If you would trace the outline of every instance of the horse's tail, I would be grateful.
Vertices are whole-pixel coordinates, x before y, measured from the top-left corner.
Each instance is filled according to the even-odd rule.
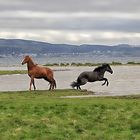
[[[74,81],[69,85],[73,88],[78,87],[78,82],[76,81]]]

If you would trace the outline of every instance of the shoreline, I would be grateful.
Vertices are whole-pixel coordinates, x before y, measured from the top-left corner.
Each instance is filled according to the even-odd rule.
[[[114,61],[110,62],[96,62],[98,63],[94,62],[96,63],[88,62],[68,62],[52,63],[48,63],[44,64],[38,63],[36,64],[48,67],[53,67],[51,68],[56,67],[92,67],[99,66],[103,64],[109,64],[111,66],[140,66],[140,62],[138,61],[131,61],[123,62],[117,61]],[[2,65],[1,63],[0,68],[0,70],[4,68],[5,68],[5,69],[10,67],[10,68],[14,69],[15,67],[19,69],[18,70],[26,69],[25,68],[25,66],[23,66],[19,63],[14,65],[11,64],[7,65]]]
[[[83,67],[87,68],[86,67],[92,68],[90,67],[97,67],[101,65],[100,63],[100,65],[96,64],[98,65],[92,65],[94,66],[89,65],[85,65],[73,66],[70,65],[66,66],[54,66],[56,65],[52,66],[43,65],[41,66],[52,68],[52,69],[55,68],[59,68],[66,69],[66,70],[70,68],[85,68]],[[0,70],[9,70],[10,68],[11,72],[13,70],[27,70],[27,66],[26,65],[24,66],[0,66]],[[121,66],[131,66],[129,67],[136,66],[140,66],[140,64],[119,64],[121,65],[117,64],[119,65],[109,65],[114,67]],[[105,63],[101,63],[103,64]]]
[[[45,92],[46,96],[47,96],[51,94],[53,98],[53,94],[50,93],[53,92],[54,94],[54,96],[56,96],[55,93],[59,92],[60,93],[62,92],[66,94],[64,95],[57,95],[58,97],[56,98],[65,99],[69,99],[84,98],[105,98],[120,99],[140,99],[140,93],[134,94],[128,94],[122,95],[124,94],[118,95],[111,95],[105,94],[104,96],[102,92],[102,94],[98,94],[92,91],[87,90],[85,89],[81,90],[67,89],[57,89],[53,91],[45,90],[35,90],[37,91],[32,90],[32,91],[27,90],[15,91],[0,91],[0,94],[20,94],[22,95],[24,93],[31,94],[29,93],[34,94],[40,93],[39,94],[43,93],[44,94]],[[72,95],[68,95],[65,93],[70,92],[72,91],[77,92],[75,95],[73,93]]]
[[[120,66],[111,66],[114,72],[112,75],[106,72],[105,74],[105,78],[107,78],[109,82],[110,83],[108,87],[106,86],[102,86],[102,82],[87,83],[86,85],[80,87],[83,89],[87,89],[88,91],[92,91],[96,93],[96,95],[122,95],[131,95],[140,93],[140,85],[139,87],[140,79],[140,70],[139,72],[140,67],[139,65],[135,66],[122,65]],[[57,83],[57,89],[67,89],[71,88],[70,86],[71,82],[75,81],[80,73],[84,71],[91,71],[96,67],[91,67],[84,66],[80,67],[51,67],[54,71],[54,76]],[[0,91],[21,91],[28,90],[29,86],[30,79],[28,75],[26,74],[20,74],[16,73],[18,74],[1,75],[0,78],[0,83],[1,81],[0,87]],[[35,79],[37,90],[48,90],[49,87],[48,82],[42,79]],[[11,70],[16,69],[16,67],[12,68],[6,67],[6,68],[10,70],[9,72],[11,72]],[[24,67],[17,67],[19,69],[27,69],[26,66]]]
[[[12,75],[19,74],[19,75],[23,74],[27,74],[27,66],[23,66],[25,67],[21,66],[15,67],[11,66],[7,67],[9,66],[5,67],[4,65],[4,67],[0,66],[0,76],[5,75]],[[45,66],[50,68],[55,72],[61,72],[72,71],[84,69],[91,69],[91,70],[99,66]],[[140,65],[132,65],[128,64],[124,64],[122,65],[111,65],[112,68],[117,68],[121,67],[119,68],[123,67],[121,68],[125,67],[127,68],[130,67],[140,67]]]

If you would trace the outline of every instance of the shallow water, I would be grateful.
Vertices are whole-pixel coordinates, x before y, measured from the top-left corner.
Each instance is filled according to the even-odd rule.
[[[109,52],[106,54],[100,52],[96,53],[92,52],[90,53],[51,53],[44,55],[36,56],[32,55],[32,57],[35,62],[35,63],[43,65],[48,64],[59,63],[57,64],[64,63],[73,63],[71,62],[80,63],[110,63],[114,61],[117,62],[126,63],[130,61],[133,62],[139,62],[140,58],[140,56],[138,55],[134,55],[126,54],[115,52]],[[21,63],[23,59],[23,58],[22,54],[21,56],[8,56],[0,57],[0,64],[1,68],[3,66],[9,67],[10,66],[21,66]]]
[[[113,66],[112,68],[114,72],[113,74],[107,73],[106,71],[105,77],[108,78],[109,82],[110,83],[108,87],[106,86],[102,86],[102,85],[103,82],[101,82],[88,83],[80,88],[85,89],[95,92],[95,94],[100,95],[120,95],[139,94],[140,92],[140,66]],[[55,69],[54,74],[57,84],[57,89],[62,89],[71,88],[70,85],[71,82],[75,80],[81,72],[89,70],[92,70],[96,67],[62,67],[64,68],[58,67],[52,67],[52,68],[54,71]],[[20,75],[16,74],[18,75],[6,75],[0,76],[0,91],[17,91],[28,90],[29,86],[30,79],[27,74]],[[48,82],[42,79],[38,80],[36,79],[35,81],[37,89],[40,90],[47,90],[49,87]],[[26,67],[0,67],[1,70],[8,69],[8,70],[13,69],[11,70],[20,69],[26,69]]]

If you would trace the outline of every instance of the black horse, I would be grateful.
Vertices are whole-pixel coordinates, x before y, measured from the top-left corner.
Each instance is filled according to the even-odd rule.
[[[103,81],[105,82],[101,85],[105,85],[106,83],[107,87],[109,83],[107,78],[104,78],[104,73],[107,71],[112,74],[113,72],[109,64],[103,64],[103,65],[96,68],[92,71],[87,71],[83,72],[78,76],[77,81],[72,82],[71,87],[72,85],[72,89],[73,88],[77,87],[77,89],[81,89],[81,87],[79,86],[84,85],[88,82]]]

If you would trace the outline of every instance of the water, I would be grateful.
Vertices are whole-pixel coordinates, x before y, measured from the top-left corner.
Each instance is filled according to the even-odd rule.
[[[102,82],[89,83],[82,87],[82,88],[90,90],[94,92],[98,95],[122,95],[135,94],[139,94],[140,92],[140,85],[139,87],[140,79],[140,66],[114,66],[113,68],[114,72],[113,75],[111,75],[107,73],[105,75],[109,80],[110,84],[109,87],[103,86],[101,86]],[[100,54],[100,55],[90,53],[86,54],[81,54],[77,53],[79,54],[49,54],[41,56],[33,56],[35,63],[41,64],[43,65],[49,63],[73,63],[71,62],[80,63],[84,63],[88,62],[93,63],[99,63],[116,61],[118,62],[125,63],[129,61],[132,61],[139,62],[140,58],[140,57],[134,57],[126,55],[117,55],[111,54],[106,55]],[[89,70],[92,70],[96,67],[60,67],[52,67],[53,70],[55,70],[55,78],[57,82],[57,88],[60,89],[67,89],[71,88],[70,83],[75,80],[80,73],[81,72]],[[6,75],[0,76],[0,91],[17,91],[28,90],[29,86],[30,78],[26,75],[20,75],[16,74],[18,75]],[[0,70],[23,70],[27,69],[26,65],[22,66],[21,63],[23,56],[14,57],[12,56],[7,56],[9,57],[0,58]],[[43,80],[36,80],[36,83],[37,89],[41,90],[45,90],[49,88],[49,86],[47,82]]]
[[[106,86],[102,86],[102,82],[87,83],[86,85],[80,87],[83,89],[86,89],[95,92],[96,95],[107,95],[111,96],[118,95],[130,95],[139,94],[140,92],[140,85],[139,87],[140,79],[140,66],[113,66],[112,68],[114,72],[113,74],[107,73],[105,75],[106,78],[108,78],[109,82],[110,83],[108,87]],[[54,76],[56,80],[57,84],[57,89],[70,89],[70,83],[75,80],[81,72],[89,70],[90,71],[94,69],[96,67],[66,67],[68,68],[62,67],[52,67],[52,68],[54,71]],[[27,90],[29,89],[29,85],[30,79],[27,74],[22,74],[24,75],[6,75],[0,76],[0,91],[18,91]],[[40,90],[47,90],[49,87],[48,82],[42,79],[37,80],[37,78],[35,81],[37,89]],[[26,67],[22,67],[22,69],[26,69]],[[9,66],[8,69],[10,69]]]
[[[110,53],[105,55],[103,54],[85,53],[70,53],[72,54],[64,53],[63,54],[57,53],[51,53],[49,54],[37,56],[33,56],[33,58],[35,62],[43,65],[49,63],[73,63],[71,62],[80,63],[105,63],[114,61],[124,63],[128,63],[126,62],[132,61],[139,62],[140,60],[140,56],[133,56],[125,55],[121,54],[121,55],[116,54],[112,54]],[[21,62],[23,58],[23,56],[14,57],[12,56],[5,56],[7,57],[0,58],[0,66],[21,66]]]

